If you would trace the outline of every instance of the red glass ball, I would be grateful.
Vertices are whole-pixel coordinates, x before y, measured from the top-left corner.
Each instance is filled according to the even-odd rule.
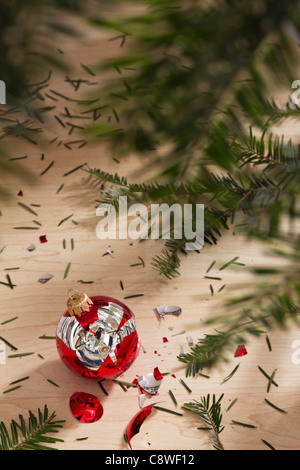
[[[118,300],[105,296],[90,297],[92,303],[88,311],[82,312],[81,316],[77,315],[71,316],[68,311],[63,314],[58,324],[56,332],[56,340],[58,352],[63,362],[67,366],[75,373],[85,378],[98,380],[115,378],[128,369],[138,354],[140,344],[140,340],[136,330],[133,312],[124,304]]]

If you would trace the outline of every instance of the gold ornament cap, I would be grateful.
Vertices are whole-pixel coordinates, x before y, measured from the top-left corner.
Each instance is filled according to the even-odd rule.
[[[80,317],[82,313],[87,312],[90,310],[90,306],[94,304],[93,303],[91,299],[84,293],[76,290],[70,289],[68,292],[67,309],[69,313],[71,316],[76,315]]]

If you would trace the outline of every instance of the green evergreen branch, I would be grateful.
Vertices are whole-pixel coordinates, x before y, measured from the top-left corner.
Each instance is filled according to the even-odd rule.
[[[43,411],[38,408],[38,417],[36,417],[30,410],[27,425],[24,417],[20,413],[19,417],[20,423],[13,419],[10,424],[10,432],[7,428],[3,421],[0,424],[0,450],[25,450],[29,449],[36,450],[53,450],[54,448],[44,444],[53,444],[57,442],[64,442],[63,440],[55,437],[47,436],[51,433],[57,433],[59,428],[62,428],[62,423],[65,421],[58,421],[54,419],[56,416],[54,411],[50,416],[46,404]]]
[[[287,4],[266,0],[264,11],[259,8],[259,2],[216,2],[203,6],[201,2],[169,0],[154,3],[144,0],[145,11],[132,18],[124,17],[110,21],[96,19],[95,23],[110,29],[119,29],[124,34],[131,33],[131,45],[110,63],[106,62],[103,68],[117,71],[117,79],[102,90],[109,106],[117,110],[124,131],[112,138],[112,147],[119,155],[131,153],[146,156],[145,173],[150,165],[158,169],[153,182],[130,184],[125,178],[100,174],[101,198],[114,203],[120,194],[128,196],[128,200],[136,202],[201,203],[205,204],[205,244],[216,244],[225,232],[231,228],[270,245],[276,243],[282,252],[282,262],[291,261],[286,270],[257,269],[252,271],[262,286],[252,283],[248,294],[224,304],[225,313],[206,325],[217,325],[218,331],[204,336],[189,354],[178,357],[187,366],[187,375],[193,375],[222,359],[236,341],[243,339],[249,334],[258,335],[262,328],[284,327],[289,319],[298,320],[300,300],[299,271],[293,259],[299,261],[296,236],[286,235],[284,225],[287,220],[297,226],[299,218],[300,143],[285,138],[274,127],[300,118],[300,105],[294,104],[289,96],[283,105],[271,98],[276,90],[285,88],[290,96],[292,82],[295,78],[295,66],[299,61],[299,50],[287,36],[282,26],[285,21],[299,30],[298,6],[296,0]],[[181,240],[170,237],[160,253],[153,258],[152,267],[169,279],[179,275],[181,258],[187,255],[184,236]],[[269,24],[268,31],[260,25]]]
[[[277,125],[281,124],[283,120],[290,119],[300,119],[300,106],[293,102],[290,97],[284,105],[276,103],[274,99],[269,100],[265,98],[261,97],[256,103],[256,112],[263,117],[267,118],[264,127],[268,127],[275,124]]]
[[[167,249],[163,249],[160,254],[153,257],[151,264],[159,273],[170,279],[180,274],[179,273],[178,269],[180,265],[180,260],[176,252],[177,251],[168,251]]]
[[[213,433],[214,442],[213,447],[217,450],[224,450],[223,444],[220,442],[219,436],[224,429],[224,426],[222,426],[221,401],[224,395],[223,394],[216,400],[215,394],[213,394],[211,403],[211,397],[209,393],[206,397],[204,396],[201,397],[200,402],[195,400],[192,402],[186,403],[181,407],[184,409],[192,412],[199,416],[201,420],[205,423],[207,427],[197,429],[207,429],[212,431]]]
[[[298,176],[299,178],[300,166],[300,152],[298,146],[293,145],[291,138],[286,144],[284,140],[284,136],[274,135],[271,133],[266,140],[265,133],[264,131],[260,137],[254,136],[250,127],[250,133],[248,139],[246,139],[245,144],[241,144],[240,149],[241,167],[247,164],[260,165],[266,165],[263,169],[264,174],[275,169],[281,171],[290,172],[294,174],[298,172]]]

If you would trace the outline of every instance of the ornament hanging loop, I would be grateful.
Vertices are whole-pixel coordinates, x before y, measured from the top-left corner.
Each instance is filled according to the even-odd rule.
[[[69,313],[72,317],[74,315],[81,316],[83,312],[84,313],[90,311],[90,306],[94,304],[93,303],[91,299],[84,293],[73,289],[69,289],[68,292],[67,309]]]

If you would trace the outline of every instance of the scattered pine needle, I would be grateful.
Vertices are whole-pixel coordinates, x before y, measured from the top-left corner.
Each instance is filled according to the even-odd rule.
[[[70,268],[71,266],[71,262],[69,263],[68,264],[65,271],[64,275],[64,279],[66,279],[69,273]]]
[[[179,416],[183,416],[183,414],[169,409],[154,405],[153,408],[172,414]]]
[[[50,168],[54,165],[55,161],[53,161],[47,166],[49,167],[45,167],[47,168],[41,172],[40,175],[41,176],[43,175],[50,170]]]
[[[226,410],[227,413],[234,405],[238,400],[238,398],[235,398],[232,402],[228,407]]]
[[[214,260],[209,267],[206,272],[207,273],[212,269],[216,262],[215,260]]]
[[[225,382],[229,380],[234,375],[238,369],[240,365],[239,363],[227,377],[223,379],[223,382]]]
[[[170,390],[169,389],[169,394],[175,406],[179,406],[178,405],[177,401],[172,391]]]
[[[50,379],[47,379],[48,382],[53,385],[57,387],[59,387],[59,385]]]
[[[124,299],[128,299],[137,297],[144,296],[144,294],[133,294],[135,295],[131,295],[124,297]]]
[[[240,257],[236,257],[234,258],[228,262],[223,265],[220,269],[220,271],[223,270],[232,264],[236,262],[239,258]]]
[[[266,398],[265,401],[268,405],[272,407],[278,411],[283,413],[287,413],[288,412],[278,407],[268,400]]]
[[[32,208],[21,202],[18,202],[19,207],[20,206],[29,212],[35,215],[35,216],[39,216],[38,215]]]
[[[233,424],[239,425],[243,427],[251,428],[256,429],[257,427],[253,425],[248,424],[246,423],[233,420],[232,419],[232,423],[235,423]]]
[[[188,386],[183,380],[184,379],[180,379],[180,382],[185,388],[188,392],[188,393],[192,393],[192,391]]]

